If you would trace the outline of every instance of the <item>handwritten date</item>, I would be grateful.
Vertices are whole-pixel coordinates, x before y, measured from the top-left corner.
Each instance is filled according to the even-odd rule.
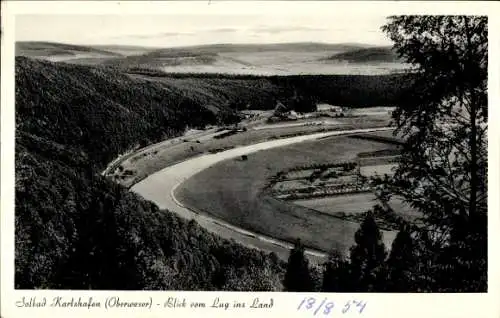
[[[333,311],[337,308],[342,314],[346,314],[350,311],[357,311],[360,315],[364,310],[367,304],[365,301],[355,300],[350,300],[345,302],[337,303],[326,298],[322,299],[317,299],[313,297],[304,297],[298,306],[297,310],[307,311],[311,311],[314,316],[318,315],[324,315],[326,316],[333,313]]]

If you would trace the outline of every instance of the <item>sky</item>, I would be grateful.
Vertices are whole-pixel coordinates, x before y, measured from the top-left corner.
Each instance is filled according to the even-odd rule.
[[[302,42],[342,43],[359,43],[375,45],[390,45],[391,43],[379,29],[386,21],[385,16],[319,15],[312,18],[298,15],[242,14],[234,15],[201,14],[153,15],[51,15],[17,15],[15,21],[15,31],[16,41],[46,41],[88,45],[106,44],[111,45],[131,45],[161,47],[168,47],[223,43],[279,43]]]

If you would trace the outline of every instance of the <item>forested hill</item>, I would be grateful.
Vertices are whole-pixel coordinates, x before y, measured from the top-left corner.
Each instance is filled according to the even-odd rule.
[[[84,155],[56,143],[18,132],[16,143],[16,176],[15,215],[16,237],[15,262],[16,266],[15,283],[16,288],[29,289],[35,288],[60,289],[109,289],[130,290],[153,289],[197,290],[280,290],[283,265],[277,258],[220,238],[205,231],[194,222],[189,222],[168,211],[162,211],[118,185],[110,182],[86,169],[90,164]]]
[[[37,61],[26,58],[18,57],[16,61],[16,119],[17,129],[84,152],[89,156],[95,166],[102,167],[121,152],[139,143],[148,143],[182,133],[187,125],[194,127],[217,123],[216,114],[175,90],[170,90],[159,84],[138,79],[132,79],[126,75],[110,69]]]
[[[397,54],[393,51],[391,47],[376,47],[372,48],[363,48],[340,53],[334,55],[328,58],[328,60],[339,61],[346,61],[354,63],[379,62],[401,62]]]

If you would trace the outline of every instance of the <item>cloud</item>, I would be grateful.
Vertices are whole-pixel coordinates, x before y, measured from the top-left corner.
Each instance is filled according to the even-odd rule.
[[[221,33],[229,33],[241,31],[239,29],[235,28],[215,28],[217,29],[207,30],[208,32]]]
[[[257,25],[259,26],[247,28],[228,26],[193,30],[156,32],[151,33],[133,34],[123,34],[114,36],[109,40],[118,41],[124,41],[128,42],[135,41],[150,41],[166,39],[197,38],[208,36],[213,37],[227,37],[243,35],[252,38],[265,35],[266,36],[288,33],[299,32],[313,32],[324,31],[328,29],[323,28],[303,26],[281,25],[282,26]]]
[[[247,28],[227,27],[210,29],[206,29],[201,32],[206,33],[218,34],[227,33],[237,33],[244,32],[248,34],[254,33],[255,34],[276,34],[290,32],[311,32],[324,31],[328,29],[322,28],[307,27],[295,26],[258,26],[254,28]]]
[[[162,33],[142,34],[131,34],[121,35],[113,37],[113,39],[120,39],[118,40],[125,39],[129,40],[138,39],[154,39],[170,37],[185,36],[190,36],[194,35],[194,33],[188,32],[160,32]]]
[[[236,28],[225,27],[223,28],[216,28],[212,29],[198,30],[191,32],[163,32],[147,34],[134,34],[122,35],[113,37],[114,39],[121,40],[125,39],[128,40],[135,40],[133,39],[142,40],[159,39],[164,38],[181,37],[185,37],[200,36],[207,33],[214,34],[223,34],[236,33],[242,30]]]
[[[312,32],[325,31],[328,29],[324,28],[305,27],[297,26],[260,26],[252,30],[256,33],[262,33],[273,34],[289,32]]]
[[[164,32],[157,35],[163,37],[180,36],[190,36],[195,34],[191,32]]]

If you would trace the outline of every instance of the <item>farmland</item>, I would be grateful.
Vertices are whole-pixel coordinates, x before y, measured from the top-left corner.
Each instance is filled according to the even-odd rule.
[[[375,194],[376,190],[370,183],[370,178],[376,176],[391,175],[396,167],[397,156],[378,156],[376,155],[390,152],[394,154],[401,151],[397,148],[389,148],[381,150],[361,153],[363,157],[359,153],[355,161],[316,164],[289,169],[280,172],[272,178],[270,183],[266,188],[266,194],[278,199],[293,203],[337,218],[358,222],[362,220],[367,211],[371,210],[375,215],[380,227],[387,230],[397,230],[403,222],[416,223],[421,215],[404,202],[399,197],[393,197],[387,203],[380,202]],[[369,135],[363,140],[372,140]],[[376,140],[381,137],[373,133]],[[352,140],[360,135],[352,135]],[[376,204],[381,208],[373,208]]]

